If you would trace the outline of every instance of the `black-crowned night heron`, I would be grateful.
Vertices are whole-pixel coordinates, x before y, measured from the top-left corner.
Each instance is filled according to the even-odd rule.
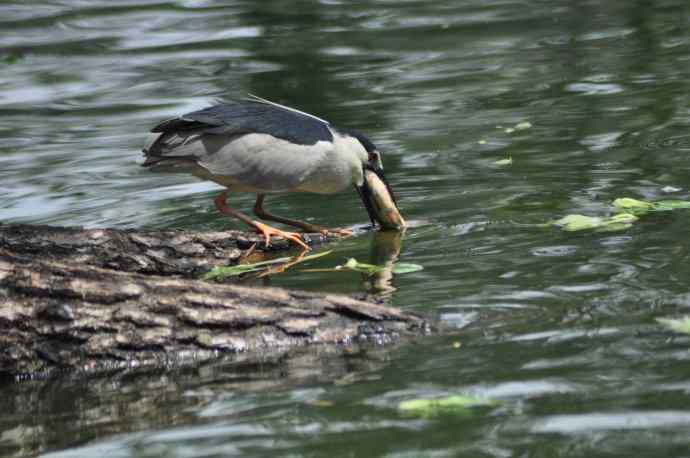
[[[389,194],[396,214],[395,200],[384,176],[380,153],[370,140],[357,131],[332,126],[329,122],[312,115],[250,95],[248,99],[217,105],[162,122],[151,130],[153,134],[143,149],[146,159],[142,165],[152,169],[167,172],[187,172],[201,178],[213,181],[227,188],[216,197],[215,204],[219,211],[237,218],[264,234],[268,245],[272,235],[280,236],[308,250],[299,233],[283,231],[260,222],[226,206],[227,191],[252,192],[258,195],[253,211],[260,218],[301,228],[306,231],[328,233],[328,229],[312,224],[270,214],[263,207],[265,194],[281,192],[310,192],[320,194],[332,194],[354,184],[374,225],[376,221],[385,226],[385,221],[365,177],[367,170],[374,172],[381,180]]]

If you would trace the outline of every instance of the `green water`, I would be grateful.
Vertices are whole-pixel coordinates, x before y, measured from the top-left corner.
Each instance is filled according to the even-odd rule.
[[[192,0],[176,2],[76,1],[30,3],[0,1],[0,221],[119,227],[172,227],[202,230],[241,226],[215,213],[211,200],[218,187],[187,176],[153,175],[137,165],[147,129],[163,119],[208,105],[216,98],[254,93],[366,132],[383,152],[387,175],[412,226],[398,246],[369,234],[330,247],[336,252],[309,267],[329,267],[351,256],[364,261],[391,258],[399,248],[401,261],[424,265],[425,270],[377,283],[353,274],[291,272],[271,279],[271,285],[379,296],[402,308],[432,314],[453,330],[449,336],[424,338],[392,348],[353,350],[348,356],[306,354],[293,359],[243,367],[227,363],[194,369],[126,375],[106,380],[64,379],[0,386],[0,456],[95,457],[347,456],[580,457],[685,457],[690,446],[690,339],[664,331],[654,318],[681,316],[690,308],[689,210],[646,215],[627,230],[616,232],[567,232],[537,225],[573,213],[607,216],[613,199],[624,196],[653,200],[690,198],[690,3],[682,0],[652,1],[218,1]],[[267,207],[278,214],[307,216],[316,223],[343,226],[367,221],[354,191],[331,197],[300,195],[270,197]],[[400,400],[469,392],[497,399],[500,406],[435,417],[409,417],[396,410]],[[235,195],[230,202],[248,212],[253,196]],[[511,156],[511,166],[492,164]],[[528,121],[530,128],[510,130]]]

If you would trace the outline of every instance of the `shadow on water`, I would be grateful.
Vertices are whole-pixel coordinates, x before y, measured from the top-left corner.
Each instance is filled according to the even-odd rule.
[[[379,231],[374,236],[372,240],[369,262],[374,265],[379,265],[385,267],[382,271],[376,272],[368,279],[367,290],[379,298],[391,298],[396,289],[393,285],[394,276],[393,269],[393,264],[399,260],[404,232],[392,231]]]
[[[253,246],[247,250],[248,257],[239,263],[244,264],[251,264],[256,262],[279,261],[274,264],[269,264],[260,270],[237,276],[220,277],[219,281],[235,282],[265,286],[280,286],[281,277],[289,273],[307,278],[308,282],[320,284],[307,274],[316,271],[329,271],[327,275],[335,279],[345,276],[361,278],[360,285],[355,284],[356,288],[364,292],[357,297],[377,302],[392,302],[394,292],[398,289],[394,285],[394,265],[399,259],[403,241],[406,231],[392,231],[372,230],[371,225],[350,227],[355,233],[354,237],[349,237],[313,247],[314,252],[303,252],[293,256],[287,256],[282,252],[273,253],[255,252]],[[369,239],[368,253],[362,262],[381,267],[381,269],[370,273],[356,272],[346,269],[336,270],[344,265],[337,254],[350,252],[353,245],[365,247]],[[309,259],[310,255],[317,260]],[[305,265],[310,268],[304,270]]]
[[[68,374],[44,380],[28,381],[3,386],[2,406],[5,412],[18,412],[14,419],[15,427],[3,430],[0,452],[5,456],[27,456],[51,449],[88,442],[96,438],[159,428],[174,431],[178,428],[192,425],[213,430],[217,422],[238,421],[242,422],[251,417],[274,423],[279,431],[282,416],[304,409],[320,410],[321,384],[343,386],[379,380],[379,372],[393,348],[359,345],[345,348],[324,347],[269,351],[258,355],[235,355],[194,367],[167,368],[153,371],[145,370],[120,371],[95,377],[83,374]],[[138,436],[126,438],[117,436],[112,444],[101,444],[75,451],[79,456],[92,456],[110,448],[137,447]],[[261,400],[269,400],[280,412],[269,413]],[[240,437],[243,433],[240,427],[236,432]]]

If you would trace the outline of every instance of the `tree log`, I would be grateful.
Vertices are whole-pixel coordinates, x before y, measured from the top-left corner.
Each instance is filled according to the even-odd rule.
[[[198,275],[214,266],[237,263],[243,248],[258,240],[256,236],[235,231],[198,233],[171,230],[149,231],[67,228],[20,225],[0,225],[0,375],[9,376],[44,374],[59,370],[85,370],[89,372],[134,367],[174,366],[206,360],[228,352],[259,352],[313,344],[346,344],[356,342],[382,343],[404,336],[429,332],[430,326],[423,318],[388,306],[357,300],[347,296],[215,283],[197,279]]]
[[[0,225],[0,247],[18,255],[26,255],[38,260],[56,260],[67,263],[82,264],[120,271],[162,275],[196,276],[217,265],[231,265],[238,262],[243,250],[255,245],[258,251],[284,251],[290,247],[286,240],[273,238],[270,246],[266,246],[261,235],[233,230],[217,232],[194,232],[178,230],[146,230],[86,229],[75,227],[59,227],[35,225]],[[306,234],[307,243],[311,245],[323,243],[330,240],[320,234]]]

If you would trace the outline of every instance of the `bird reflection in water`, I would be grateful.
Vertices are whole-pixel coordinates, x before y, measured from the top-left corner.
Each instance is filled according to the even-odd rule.
[[[370,255],[370,263],[384,267],[383,269],[369,276],[365,276],[365,284],[368,293],[379,299],[389,299],[396,290],[393,284],[393,268],[398,259],[401,249],[402,239],[405,232],[404,231],[377,231],[372,239]]]

